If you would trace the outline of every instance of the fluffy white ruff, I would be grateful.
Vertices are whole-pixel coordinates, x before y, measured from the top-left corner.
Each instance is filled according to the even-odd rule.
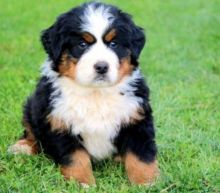
[[[82,144],[93,157],[97,159],[105,158],[111,155],[116,150],[112,142],[117,135],[122,124],[129,124],[134,113],[137,112],[140,107],[141,98],[134,96],[135,87],[130,86],[130,83],[135,82],[135,80],[141,77],[139,70],[137,70],[130,76],[125,77],[120,83],[114,86],[99,88],[85,87],[78,85],[75,81],[65,77],[58,77],[57,73],[52,72],[49,66],[45,66],[43,72],[51,81],[55,90],[53,94],[55,97],[52,102],[53,109],[51,115],[56,118],[63,121],[70,129],[73,135],[81,135],[83,139]],[[48,65],[48,62],[44,65]]]

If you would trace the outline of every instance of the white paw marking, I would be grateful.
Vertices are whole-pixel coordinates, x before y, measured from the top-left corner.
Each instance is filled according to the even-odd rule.
[[[34,154],[32,152],[32,147],[31,147],[27,144],[23,144],[17,143],[13,145],[12,145],[8,148],[8,152],[12,154],[25,154],[30,155]]]
[[[80,183],[80,184],[83,188],[88,189],[90,186],[88,184],[84,183]]]

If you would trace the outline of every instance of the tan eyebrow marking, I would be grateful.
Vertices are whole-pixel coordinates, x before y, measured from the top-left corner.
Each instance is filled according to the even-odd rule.
[[[95,42],[95,38],[90,34],[86,32],[87,33],[85,33],[82,35],[83,39],[89,43],[91,43]]]
[[[113,40],[113,39],[116,35],[116,29],[113,29],[107,33],[104,38],[105,40],[105,41],[109,42]]]

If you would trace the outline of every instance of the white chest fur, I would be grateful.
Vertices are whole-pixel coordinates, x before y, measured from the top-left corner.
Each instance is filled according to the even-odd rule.
[[[52,115],[62,120],[70,127],[71,131],[74,135],[80,134],[83,139],[83,145],[91,155],[97,159],[101,159],[111,155],[115,151],[116,151],[112,141],[117,135],[120,129],[121,124],[128,123],[134,113],[138,110],[139,106],[140,98],[135,97],[132,93],[133,88],[128,85],[128,80],[115,87],[99,89],[85,88],[80,87],[67,78],[60,78],[55,81],[54,86],[60,93],[59,97],[53,100],[53,107]],[[121,94],[122,91],[124,95]]]

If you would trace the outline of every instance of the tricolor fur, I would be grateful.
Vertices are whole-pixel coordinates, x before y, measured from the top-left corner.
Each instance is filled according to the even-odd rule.
[[[138,59],[145,42],[145,36],[142,29],[134,24],[130,16],[113,6],[101,3],[91,2],[75,8],[61,15],[53,25],[42,33],[42,43],[48,55],[48,59],[44,64],[42,70],[42,76],[33,95],[29,97],[25,105],[23,119],[25,130],[22,140],[31,141],[37,151],[42,150],[53,158],[55,162],[61,165],[61,170],[65,177],[69,179],[67,175],[83,183],[89,183],[89,179],[83,180],[85,176],[81,173],[83,164],[89,164],[85,173],[90,175],[94,184],[94,178],[90,169],[89,157],[99,160],[109,157],[114,154],[120,155],[125,162],[127,170],[133,166],[129,160],[135,160],[143,168],[149,168],[145,171],[153,171],[149,176],[143,173],[140,180],[133,180],[134,183],[149,183],[157,173],[155,164],[156,150],[152,112],[149,102],[149,90],[138,67]],[[127,171],[130,179],[140,179],[135,176],[133,171]],[[73,165],[73,160],[82,160],[82,165]],[[16,143],[16,154],[18,151],[18,147],[22,143]]]

